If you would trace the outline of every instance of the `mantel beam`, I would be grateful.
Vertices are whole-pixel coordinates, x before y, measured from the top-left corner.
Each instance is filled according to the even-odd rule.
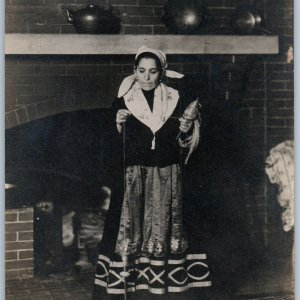
[[[96,35],[74,34],[5,34],[5,54],[10,55],[86,55],[135,54],[139,46],[145,44],[162,50],[169,54],[267,54],[278,54],[278,36],[265,36],[217,35]]]

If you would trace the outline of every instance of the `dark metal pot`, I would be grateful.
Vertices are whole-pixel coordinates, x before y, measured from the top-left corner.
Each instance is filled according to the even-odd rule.
[[[166,27],[168,32],[178,34],[188,34],[195,33],[203,23],[206,16],[206,9],[202,3],[198,0],[169,0],[164,7],[165,12],[162,20]]]
[[[269,31],[264,28],[264,20],[263,16],[260,12],[255,6],[251,5],[248,5],[244,4],[246,5],[241,5],[236,8],[232,16],[231,17],[231,25],[235,32],[241,34],[251,34],[270,33]]]
[[[78,10],[74,12],[67,8],[63,7],[67,14],[67,18],[68,22],[74,25],[75,29],[78,33],[95,34],[115,34],[120,32],[120,26],[121,22],[119,18],[115,16],[112,12],[112,7],[109,7],[106,9],[93,5],[90,5],[85,8]]]

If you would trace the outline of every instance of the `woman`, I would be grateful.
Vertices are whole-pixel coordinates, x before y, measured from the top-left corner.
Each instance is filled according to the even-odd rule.
[[[206,287],[211,285],[205,253],[192,253],[184,227],[182,210],[181,147],[193,132],[194,122],[181,117],[184,107],[178,91],[161,82],[163,77],[182,78],[182,74],[167,69],[166,55],[161,51],[143,46],[138,51],[135,59],[134,74],[124,79],[119,89],[118,97],[113,105],[117,133],[122,140],[124,159],[124,180],[124,190],[116,188],[112,194],[111,204],[103,239],[101,245],[95,281],[95,299],[114,299],[113,295],[125,296],[129,299],[140,299],[142,293],[145,299],[154,299],[159,295],[170,294],[174,295],[188,290],[195,287]]]

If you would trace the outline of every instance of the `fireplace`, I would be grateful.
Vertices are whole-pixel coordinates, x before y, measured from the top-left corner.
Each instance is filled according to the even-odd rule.
[[[72,56],[58,55],[54,56],[38,55],[16,55],[7,57],[8,64],[16,65],[15,72],[22,72],[21,78],[33,95],[20,94],[18,98],[19,104],[25,104],[16,110],[17,121],[32,120],[6,130],[7,180],[17,187],[7,193],[7,209],[16,209],[29,206],[34,208],[33,253],[34,275],[41,276],[57,272],[68,272],[72,270],[84,269],[84,264],[77,263],[85,255],[83,260],[93,262],[97,245],[97,238],[87,246],[82,235],[82,215],[88,215],[96,221],[101,199],[100,187],[110,185],[106,183],[116,177],[107,163],[110,159],[116,164],[121,162],[121,157],[111,157],[113,143],[111,139],[113,127],[109,107],[123,77],[132,71],[132,55],[78,55]],[[211,214],[201,216],[203,222],[223,227],[235,222],[245,224],[233,233],[235,237],[248,236],[258,252],[264,245],[264,229],[261,215],[256,214],[257,205],[247,187],[258,183],[250,181],[252,175],[256,178],[260,170],[249,166],[248,157],[244,152],[244,144],[249,142],[243,134],[247,129],[245,121],[244,108],[241,99],[247,97],[248,87],[257,57],[240,55],[169,55],[169,61],[174,69],[185,73],[185,77],[179,83],[171,80],[167,83],[177,88],[187,97],[191,99],[199,98],[202,105],[201,154],[195,168],[191,170],[190,196],[204,199],[202,211],[210,210]],[[217,211],[220,216],[226,209],[228,218],[208,219]],[[64,227],[69,227],[69,237],[64,240],[63,221],[68,219]],[[233,244],[227,243],[227,252],[233,250]],[[207,240],[207,247],[218,248]],[[212,190],[217,201],[211,202]],[[38,99],[37,103],[29,103],[33,99]],[[8,82],[14,84],[13,76]],[[217,242],[221,243],[222,238],[220,235]],[[8,90],[8,97],[14,96]],[[212,231],[217,228],[206,228]],[[255,221],[252,225],[250,218]],[[247,251],[244,244],[243,251]]]
[[[71,36],[61,37],[52,34],[52,44],[55,45],[55,39],[79,39],[78,48],[64,47],[65,53],[55,53],[53,47],[47,48],[48,36],[44,35],[28,36],[32,43],[37,42],[40,47],[28,49],[27,36],[21,35],[19,41],[23,46],[19,48],[25,53],[14,53],[8,50],[6,58],[7,80],[6,147],[7,181],[17,187],[7,192],[7,211],[16,210],[18,216],[24,213],[18,210],[34,208],[32,219],[36,223],[27,243],[21,250],[10,247],[23,247],[20,231],[13,232],[12,221],[8,221],[9,235],[7,255],[12,276],[22,276],[23,264],[26,270],[34,266],[35,275],[44,275],[53,272],[68,272],[62,265],[74,268],[84,246],[80,241],[80,214],[89,210],[96,211],[99,190],[113,174],[106,164],[112,145],[106,142],[110,137],[109,109],[122,79],[132,72],[133,49],[129,47],[126,54],[122,54],[112,38],[108,37],[108,50],[115,49],[113,54],[93,52],[100,38]],[[202,107],[202,117],[203,121],[201,147],[202,156],[189,184],[197,190],[191,188],[191,195],[208,199],[207,194],[213,191],[215,202],[203,202],[203,208],[226,213],[227,218],[210,220],[203,218],[209,224],[219,221],[218,226],[233,224],[244,224],[232,234],[236,237],[247,237],[252,246],[242,245],[246,255],[254,244],[256,253],[260,253],[271,244],[276,247],[280,224],[269,217],[275,208],[268,203],[264,169],[264,156],[267,148],[283,138],[292,137],[288,118],[276,117],[276,113],[289,113],[292,101],[285,101],[285,110],[271,108],[270,97],[281,97],[282,89],[288,98],[290,89],[287,82],[279,81],[281,72],[289,72],[290,66],[276,61],[272,55],[278,51],[277,37],[231,37],[195,36],[191,37],[177,37],[184,48],[168,48],[169,65],[174,69],[184,73],[185,77],[179,84],[170,80],[168,84],[180,89],[191,99],[199,97]],[[63,221],[68,215],[72,224],[71,245],[64,247],[63,234]],[[158,40],[167,41],[174,37],[166,36],[136,36],[141,42]],[[280,135],[271,136],[272,125],[281,127]],[[25,251],[33,251],[32,257],[23,259]],[[53,227],[52,236],[43,234]],[[233,244],[228,243],[227,251],[233,250]],[[189,38],[195,47],[188,49]],[[87,54],[83,52],[87,38]],[[119,42],[129,37],[119,36]],[[90,251],[91,261],[95,252]],[[221,188],[215,189],[216,181]],[[8,40],[17,37],[8,35]],[[243,51],[238,51],[241,42]],[[219,249],[214,245],[207,245],[212,248]],[[215,253],[215,257],[221,257],[220,253]],[[223,43],[214,44],[217,39]],[[249,43],[258,46],[247,47]]]

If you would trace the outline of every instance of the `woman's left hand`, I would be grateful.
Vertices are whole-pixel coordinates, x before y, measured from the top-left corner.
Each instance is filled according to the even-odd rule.
[[[180,123],[179,130],[184,133],[187,133],[191,128],[193,124],[193,121],[192,120],[188,120],[184,118],[181,118],[179,119]]]

